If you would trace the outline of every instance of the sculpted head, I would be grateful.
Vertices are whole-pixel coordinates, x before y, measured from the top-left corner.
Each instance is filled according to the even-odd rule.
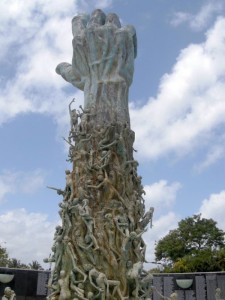
[[[105,216],[105,218],[109,220],[110,219],[112,219],[112,214],[111,213],[107,213]]]
[[[92,27],[104,25],[106,17],[103,11],[99,9],[97,9],[92,12],[91,17],[89,22],[88,27]]]
[[[89,203],[89,201],[86,197],[84,200],[83,198],[82,204],[84,205],[88,205]]]
[[[126,264],[127,269],[128,268],[131,268],[133,264],[131,260],[128,260]]]
[[[66,274],[65,270],[61,270],[60,273],[60,277],[63,278],[67,275]]]
[[[12,291],[10,287],[6,287],[4,290],[4,294],[6,297],[10,297],[12,292]]]

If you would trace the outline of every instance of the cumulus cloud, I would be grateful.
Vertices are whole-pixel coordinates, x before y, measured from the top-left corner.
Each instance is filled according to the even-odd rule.
[[[169,213],[162,215],[156,220],[154,220],[153,227],[146,232],[143,236],[145,242],[147,246],[146,253],[146,260],[149,262],[153,262],[155,261],[155,257],[154,253],[155,245],[157,241],[162,238],[172,230],[176,228],[180,217],[173,212],[169,212]],[[153,266],[155,265],[149,264],[148,268],[152,268],[156,266]]]
[[[28,172],[18,171],[3,171],[0,175],[0,203],[6,200],[6,195],[9,194],[21,193],[26,194],[31,194],[35,193],[38,189],[44,185],[45,173],[44,171],[38,169],[33,171]]]
[[[225,192],[224,190],[220,192],[212,194],[206,199],[204,199],[200,208],[199,213],[201,213],[203,218],[211,218],[215,220],[216,221],[219,228],[225,231],[225,220],[224,216],[225,198]]]
[[[223,128],[225,124],[224,113],[225,115],[225,87],[224,83],[225,73],[225,63],[224,59],[225,49],[225,18],[218,18],[214,26],[207,32],[205,42],[200,44],[192,44],[182,50],[171,72],[163,76],[161,80],[158,93],[155,98],[150,98],[148,102],[143,106],[139,107],[131,103],[130,109],[132,125],[136,133],[136,147],[141,149],[139,154],[146,159],[155,159],[161,156],[173,153],[177,155],[183,155],[188,153],[203,146],[206,147],[213,143],[220,144],[217,131],[218,127]]]
[[[177,225],[178,219],[179,217],[172,210],[173,205],[176,200],[178,191],[180,190],[181,186],[180,182],[175,182],[169,183],[165,180],[161,180],[150,185],[145,185],[144,189],[146,193],[145,197],[146,211],[152,206],[154,207],[153,222],[153,227],[148,229],[148,230],[143,236],[145,242],[147,246],[146,255],[146,260],[149,262],[154,262],[155,260],[154,251],[156,242],[167,234],[169,230],[174,229]],[[146,267],[151,268],[155,267],[155,265],[147,264]]]
[[[150,206],[153,206],[155,210],[156,213],[165,209],[171,208],[175,201],[177,196],[177,192],[180,190],[181,186],[182,185],[178,182],[174,182],[170,184],[165,180],[161,180],[158,182],[156,182],[150,185],[146,185],[144,188],[146,194],[145,198],[146,202],[146,206],[147,210]]]
[[[112,4],[112,0],[96,0],[95,3],[91,3],[90,1],[86,0],[79,0],[78,3],[79,7],[79,11],[83,11],[85,12],[90,11],[96,8],[103,9],[107,7],[110,7]]]
[[[72,87],[54,72],[57,64],[63,61],[71,62],[72,56],[72,47],[71,43],[72,39],[71,22],[73,16],[85,9],[88,1],[70,0],[63,1],[57,0],[52,2],[41,0],[42,1],[35,0],[28,3],[24,0],[17,2],[13,0],[6,1],[4,0],[0,4],[0,26],[5,29],[0,34],[0,43],[1,49],[0,60],[0,64],[5,71],[1,76],[0,85],[2,92],[0,98],[0,125],[22,113],[36,113],[47,114],[54,118],[61,135],[68,130],[68,115],[67,110],[70,99],[75,96],[77,108],[83,101],[83,93]],[[100,0],[92,5],[93,9],[96,7],[104,8],[110,5],[112,1],[106,0]],[[8,76],[9,69],[11,72],[10,76]]]
[[[51,114],[57,120],[61,121],[66,109],[65,94],[62,89],[66,84],[55,74],[54,70],[57,64],[63,60],[70,59],[72,54],[70,22],[72,17],[71,12],[76,13],[76,1],[71,0],[67,0],[63,2],[57,0],[52,3],[44,1],[32,1],[28,4],[23,1],[18,2],[12,1],[1,1],[0,6],[1,16],[1,25],[7,34],[2,33],[1,40],[1,47],[3,55],[0,62],[3,67],[7,60],[13,73],[2,78],[1,83],[2,92],[0,100],[0,124],[5,122],[21,113],[35,112]],[[17,26],[12,26],[13,22]]]
[[[175,27],[181,25],[179,24],[187,23],[192,30],[199,31],[204,29],[207,28],[207,27],[209,23],[218,13],[222,13],[223,12],[225,7],[223,1],[218,0],[218,1],[209,2],[202,6],[198,13],[196,14],[192,14],[185,12],[175,12],[171,21],[171,25]]]
[[[76,102],[77,108],[83,101],[83,94],[74,88],[69,89],[69,84],[54,72],[57,64],[63,61],[71,62],[72,56],[72,47],[71,42],[72,38],[71,23],[72,17],[78,13],[78,1],[71,0],[50,2],[33,0],[29,4],[24,1],[17,2],[11,0],[0,2],[0,20],[1,26],[5,29],[1,33],[0,40],[1,49],[0,64],[5,71],[1,76],[0,85],[2,92],[0,98],[0,125],[22,113],[36,113],[47,114],[54,118],[59,127],[60,134],[67,131],[68,123],[68,104],[72,97],[76,97]],[[13,73],[8,76],[9,70]],[[81,3],[79,8],[82,8]]]
[[[173,15],[172,20],[171,18],[170,24],[175,27],[179,26],[179,25],[184,23],[188,21],[190,21],[191,17],[191,14],[187,13],[188,12],[184,12],[178,11],[180,12],[175,12]]]
[[[225,157],[225,146],[222,140],[220,145],[216,145],[211,147],[206,155],[205,159],[196,164],[194,168],[199,173],[203,171],[207,168],[208,168],[215,163]]]
[[[23,209],[16,210],[10,211],[0,215],[0,236],[1,238],[0,243],[8,250],[9,257],[18,259],[22,262],[27,264],[32,262],[32,261],[36,260],[44,266],[42,267],[49,268],[43,262],[43,258],[48,257],[51,252],[51,245],[52,245],[54,229],[57,223],[55,222],[50,222],[47,220],[47,216],[39,213],[30,213]]]

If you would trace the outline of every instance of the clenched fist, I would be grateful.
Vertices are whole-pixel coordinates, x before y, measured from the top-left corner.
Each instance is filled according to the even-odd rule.
[[[64,79],[83,91],[85,100],[84,107],[87,108],[94,104],[98,110],[102,109],[106,114],[108,109],[111,111],[107,114],[115,113],[112,106],[114,106],[116,113],[123,114],[124,118],[128,113],[128,89],[132,81],[134,66],[134,59],[136,56],[137,48],[136,33],[133,26],[127,26],[121,27],[119,19],[117,15],[112,13],[106,16],[101,10],[97,9],[90,16],[86,15],[79,15],[74,17],[72,21],[73,43],[73,52],[72,65],[64,62],[59,64],[56,69],[56,72],[61,75]],[[118,116],[119,120],[123,116]]]

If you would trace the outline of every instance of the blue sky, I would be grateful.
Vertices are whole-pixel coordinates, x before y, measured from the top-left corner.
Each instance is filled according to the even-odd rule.
[[[81,12],[91,13],[94,8],[102,8],[106,13],[117,12],[123,25],[132,24],[136,27],[138,42],[138,55],[135,62],[135,72],[129,98],[132,129],[136,132],[135,147],[138,151],[136,156],[146,193],[146,207],[155,206],[153,226],[145,235],[145,240],[148,246],[147,257],[148,261],[154,261],[154,243],[176,226],[179,220],[197,213],[216,220],[219,228],[225,230],[224,208],[225,204],[225,184],[224,180],[225,156],[225,2],[220,0],[191,0],[187,1],[169,0],[98,0],[94,1],[78,0],[56,0],[52,1],[40,0],[1,0],[0,5],[0,73],[0,146],[0,244],[6,247],[11,257],[15,257],[24,262],[40,260],[49,255],[55,226],[59,221],[58,204],[61,199],[52,191],[45,187],[49,185],[64,189],[65,183],[64,170],[72,167],[66,162],[68,149],[61,137],[67,137],[69,129],[68,103],[75,97],[77,109],[83,101],[83,94],[60,78],[55,72],[56,64],[65,61],[70,62],[72,57],[72,41],[71,22],[72,17]]]

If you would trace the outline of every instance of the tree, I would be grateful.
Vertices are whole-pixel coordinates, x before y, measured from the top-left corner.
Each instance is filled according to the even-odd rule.
[[[0,267],[6,267],[8,265],[9,259],[8,254],[6,248],[3,248],[0,244]]]
[[[29,269],[29,268],[26,264],[22,263],[21,262],[21,261],[15,258],[10,258],[9,260],[8,267],[11,268],[25,269]]]
[[[224,237],[225,233],[220,229],[217,228],[216,223],[213,219],[209,219],[201,218],[201,214],[197,214],[182,220],[178,223],[178,228],[169,232],[170,233],[157,242],[155,252],[156,260],[164,262],[167,271],[183,272],[196,271],[217,271],[222,269],[225,267],[218,263],[219,259],[219,255],[223,257],[221,250],[222,251],[224,247]]]
[[[34,260],[36,261],[33,261],[30,263],[29,264],[30,269],[37,270],[44,270],[38,261]]]
[[[5,248],[0,245],[0,267],[7,267],[12,268],[27,269],[40,270],[44,270],[38,261],[35,260],[30,263],[27,265],[23,263],[18,259],[14,258],[9,258],[9,256],[7,252],[6,248]]]

